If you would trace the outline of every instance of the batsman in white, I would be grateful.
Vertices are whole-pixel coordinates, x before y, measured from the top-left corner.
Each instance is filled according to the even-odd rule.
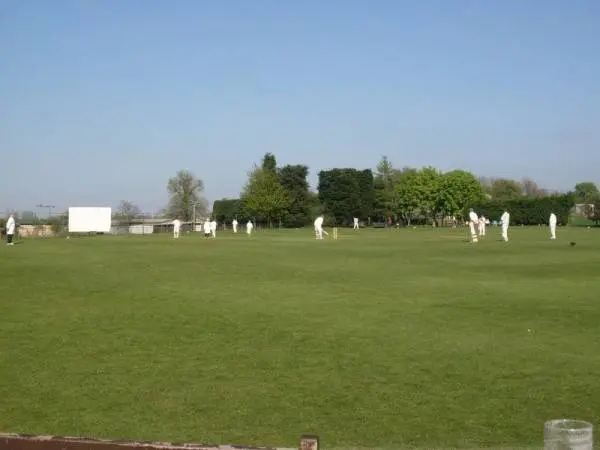
[[[557,216],[552,212],[549,219],[549,224],[551,239],[554,240],[556,239]]]
[[[234,218],[232,222],[233,232],[236,233],[237,233],[238,221]]]
[[[173,230],[174,236],[172,236],[176,239],[178,239],[180,235],[181,222],[179,219],[175,219],[172,223],[173,223]]]
[[[359,219],[356,217],[354,217],[353,222],[353,228],[354,230],[358,230],[359,228]]]
[[[211,234],[211,222],[207,219],[206,219],[203,225],[203,230],[205,238],[208,238]]]
[[[16,225],[14,217],[13,213],[12,215],[11,213],[6,223],[6,240],[7,238],[6,245],[7,245],[11,246],[15,244],[13,242]]]
[[[500,221],[501,223],[501,235],[502,239],[504,242],[508,242],[508,231],[510,220],[510,214],[505,210],[501,217]]]
[[[246,232],[248,236],[251,236],[253,228],[254,227],[252,222],[249,219],[246,225]]]
[[[314,222],[314,226],[316,237],[316,239],[322,240],[323,238],[323,234],[328,235],[328,234],[323,228],[324,217],[321,215],[316,218]]]
[[[483,237],[484,236],[486,235],[486,218],[482,215],[483,216],[479,217],[478,228],[479,236]]]
[[[216,238],[217,223],[216,220],[213,219],[210,224],[210,228],[211,234],[213,238]]]
[[[475,243],[479,242],[478,241],[476,230],[476,224],[478,227],[479,221],[478,215],[474,212],[473,208],[469,209],[469,228],[470,232],[471,242]]]

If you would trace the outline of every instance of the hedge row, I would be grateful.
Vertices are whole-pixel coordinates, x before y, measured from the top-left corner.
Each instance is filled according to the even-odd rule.
[[[511,225],[534,225],[547,224],[551,213],[556,214],[558,223],[564,225],[568,223],[570,213],[575,204],[575,198],[573,194],[564,194],[547,197],[535,198],[526,198],[502,201],[498,200],[494,201],[486,201],[470,205],[478,215],[483,215],[491,220],[499,220],[505,210],[510,213],[510,221]]]

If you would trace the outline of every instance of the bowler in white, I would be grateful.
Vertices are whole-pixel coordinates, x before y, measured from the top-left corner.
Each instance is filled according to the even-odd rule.
[[[471,240],[471,242],[476,243],[478,242],[478,240],[475,226],[479,226],[479,220],[478,215],[473,211],[475,210],[471,209],[469,211],[469,225]]]
[[[549,224],[551,239],[554,240],[556,239],[557,216],[552,212],[549,219]]]
[[[175,239],[179,238],[180,234],[181,222],[179,219],[175,219],[173,222],[173,229],[174,237]]]
[[[237,233],[238,221],[235,219],[233,219],[232,224],[233,232],[236,233]]]
[[[486,235],[486,219],[484,216],[480,216],[482,217],[479,217],[479,225],[478,229],[479,233],[479,236],[483,236],[482,237]]]
[[[503,241],[508,242],[508,231],[510,220],[510,214],[505,209],[505,211],[502,215],[500,220],[501,224],[501,237]]]
[[[14,216],[15,215],[11,214],[8,219],[6,223],[6,236],[7,240],[6,245],[12,246],[15,243],[13,242],[15,231],[16,225],[15,221]]]

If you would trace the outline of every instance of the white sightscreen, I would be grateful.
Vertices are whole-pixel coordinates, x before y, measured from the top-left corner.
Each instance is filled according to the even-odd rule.
[[[111,231],[112,212],[110,207],[70,207],[68,213],[68,224],[69,232],[74,233],[79,233],[100,232],[107,233]]]

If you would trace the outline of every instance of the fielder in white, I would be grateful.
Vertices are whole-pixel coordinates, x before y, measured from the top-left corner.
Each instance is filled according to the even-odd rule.
[[[178,239],[180,235],[181,222],[179,219],[175,219],[173,222],[173,230],[174,236],[172,236],[176,239]]]
[[[359,228],[359,219],[356,217],[354,217],[353,222],[353,228],[354,230],[358,230]]]
[[[208,238],[211,234],[211,222],[207,219],[206,219],[203,225],[203,229],[205,238]]]
[[[471,209],[469,211],[469,226],[471,238],[471,242],[475,243],[479,242],[478,241],[476,230],[476,224],[478,227],[479,221],[478,215],[473,211],[475,210]]]
[[[14,239],[15,230],[16,226],[15,220],[13,214],[10,214],[10,215],[6,223],[6,240],[7,238],[6,245],[10,246],[14,245],[13,239]]]
[[[235,219],[234,218],[232,222],[233,232],[236,233],[237,233],[238,221]]]
[[[479,236],[483,236],[482,237],[486,235],[486,219],[484,216],[480,216],[482,217],[479,217],[478,228]]]
[[[249,220],[246,225],[246,232],[248,236],[251,236],[253,228],[254,227],[252,222]]]
[[[217,223],[216,220],[212,219],[214,220],[210,223],[210,228],[211,234],[213,238],[216,238]]]
[[[508,231],[510,220],[510,214],[506,210],[502,215],[500,220],[501,224],[501,236],[503,241],[508,242]]]
[[[552,240],[556,239],[557,216],[553,213],[551,213],[550,216],[549,221],[550,235]]]
[[[314,223],[314,227],[316,236],[316,240],[317,239],[323,240],[323,234],[328,235],[328,234],[323,228],[323,224],[324,220],[323,216],[320,216],[315,219]]]

